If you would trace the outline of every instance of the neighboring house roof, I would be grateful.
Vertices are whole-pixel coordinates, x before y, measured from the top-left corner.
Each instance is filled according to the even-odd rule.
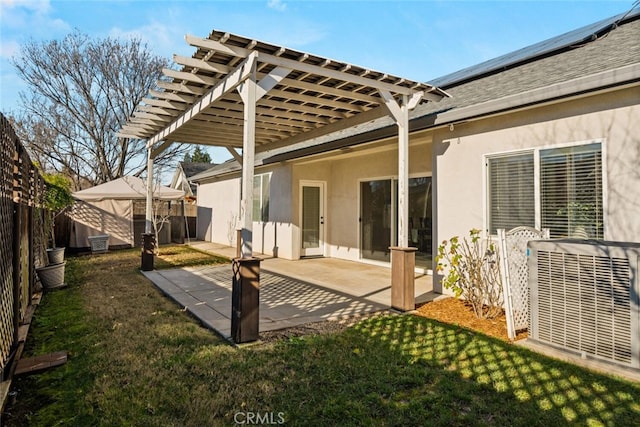
[[[180,162],[180,165],[186,177],[189,178],[199,173],[209,169],[215,165],[208,162]]]
[[[435,79],[431,83],[446,90],[451,96],[438,102],[419,105],[411,113],[410,131],[423,130],[549,101],[640,80],[640,9],[635,9],[627,13],[615,16],[486,62]],[[267,151],[256,155],[256,166],[307,156],[390,137],[397,135],[396,126],[388,116],[380,119],[278,150]],[[191,178],[195,182],[240,170],[238,162],[231,160]]]
[[[147,189],[146,182],[140,178],[133,176],[127,176],[77,192],[71,194],[76,199],[86,201],[100,201],[109,199],[124,200],[135,200],[146,199],[147,193]],[[154,199],[169,200],[176,200],[181,198],[185,195],[183,191],[161,186],[157,186],[153,192]]]
[[[197,184],[189,182],[191,177],[200,173],[208,170],[215,166],[215,164],[206,162],[186,162],[179,162],[171,182],[170,187],[173,188],[181,189],[188,195],[196,195],[197,191]]]

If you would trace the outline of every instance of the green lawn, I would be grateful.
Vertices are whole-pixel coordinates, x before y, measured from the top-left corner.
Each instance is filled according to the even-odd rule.
[[[262,422],[285,420],[287,425],[444,425],[640,425],[640,385],[597,374],[461,328],[410,315],[373,317],[337,334],[306,337],[237,349],[202,327],[178,307],[161,295],[139,272],[139,251],[122,251],[99,256],[70,258],[67,265],[69,288],[45,294],[27,341],[29,355],[67,349],[70,357],[66,365],[35,376],[17,379],[18,402],[7,409],[2,421],[11,426],[93,425],[188,426],[231,425],[258,416]],[[166,252],[160,266],[224,261],[193,252],[195,262],[180,248]]]

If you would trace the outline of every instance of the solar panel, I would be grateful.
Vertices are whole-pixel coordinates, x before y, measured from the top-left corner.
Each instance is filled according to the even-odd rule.
[[[629,12],[617,15],[580,28],[552,38],[529,46],[467,68],[455,72],[438,78],[430,82],[431,85],[445,89],[466,81],[520,64],[542,56],[548,55],[556,51],[590,42],[611,30],[623,19],[628,20],[634,19],[640,15],[640,9],[634,9]]]

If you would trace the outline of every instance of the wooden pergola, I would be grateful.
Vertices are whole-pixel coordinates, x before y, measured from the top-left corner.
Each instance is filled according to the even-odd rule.
[[[207,39],[186,35],[186,42],[197,49],[191,58],[174,54],[173,60],[181,69],[163,69],[164,77],[156,83],[160,90],[151,90],[118,134],[123,137],[146,139],[149,154],[148,175],[151,184],[154,158],[173,142],[201,144],[226,147],[236,160],[242,164],[242,198],[241,203],[242,257],[252,257],[252,216],[254,159],[255,153],[298,143],[390,115],[398,125],[399,182],[398,246],[408,247],[408,151],[409,141],[408,124],[409,112],[422,102],[437,101],[449,95],[436,87],[376,71],[224,32],[213,31]],[[147,217],[150,225],[150,208]]]

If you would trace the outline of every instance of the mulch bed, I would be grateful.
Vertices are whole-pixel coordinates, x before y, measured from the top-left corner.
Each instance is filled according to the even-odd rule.
[[[471,306],[463,301],[455,298],[445,298],[434,301],[428,302],[418,307],[416,311],[418,315],[437,320],[441,322],[461,326],[505,341],[509,341],[507,334],[506,319],[503,314],[496,318],[492,319],[480,319],[476,317]],[[527,331],[521,331],[516,335],[516,341],[527,337]]]

